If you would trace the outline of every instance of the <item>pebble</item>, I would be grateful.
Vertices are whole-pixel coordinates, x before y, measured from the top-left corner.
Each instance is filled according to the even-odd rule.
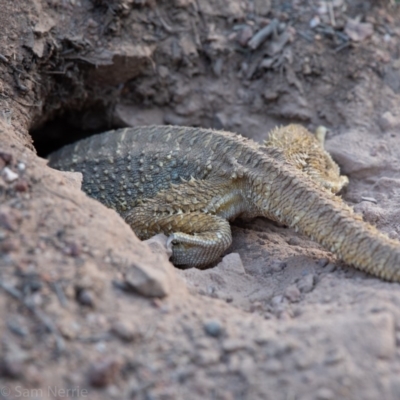
[[[287,242],[289,245],[294,246],[299,246],[301,243],[300,239],[296,237],[291,237],[293,238],[290,238]]]
[[[271,265],[271,271],[276,272],[277,272],[281,271],[287,267],[287,264],[284,262],[277,262]]]
[[[369,37],[374,33],[374,29],[372,24],[367,22],[366,23],[360,22],[354,19],[349,18],[345,27],[345,32],[353,42],[359,42],[363,41]]]
[[[136,335],[136,333],[133,327],[124,321],[119,321],[114,323],[111,327],[111,332],[115,335],[121,339],[126,342],[130,342],[134,340]]]
[[[6,182],[10,183],[18,179],[18,177],[19,177],[17,173],[13,172],[10,168],[6,167],[5,167],[2,172],[3,177]]]
[[[77,256],[81,255],[82,251],[80,244],[75,242],[70,242],[72,243],[68,243],[64,250],[65,254],[69,255],[73,257],[79,257]]]
[[[301,298],[301,293],[297,286],[293,284],[293,285],[288,286],[285,291],[285,296],[291,303],[299,302]]]
[[[78,323],[68,318],[59,321],[58,326],[60,332],[65,339],[69,340],[73,340],[77,337],[80,332],[80,327]]]
[[[210,336],[215,337],[220,337],[223,332],[223,328],[221,323],[217,320],[211,320],[204,323],[204,329],[206,333]]]
[[[283,303],[283,296],[281,295],[276,295],[278,296],[274,296],[271,300],[271,305],[273,306],[277,306]]]
[[[23,364],[21,361],[17,360],[13,360],[8,358],[3,358],[5,359],[0,360],[0,378],[1,376],[12,379],[17,379],[22,377],[23,375]]]
[[[94,300],[94,296],[92,292],[88,290],[84,289],[78,292],[77,300],[81,305],[86,306],[93,307],[95,304]]]
[[[313,29],[319,25],[320,25],[321,21],[320,17],[319,16],[315,16],[310,20],[309,25],[311,29]]]
[[[399,126],[400,122],[400,118],[397,116],[393,115],[390,111],[385,111],[381,116],[379,122],[381,128],[385,131],[387,131],[395,129]]]
[[[335,396],[333,392],[330,389],[326,388],[321,388],[317,391],[316,395],[316,399],[319,400],[331,400],[335,398]]]
[[[168,260],[172,255],[172,244],[167,244],[168,242],[168,238],[166,235],[162,234],[158,234],[144,241],[150,248],[152,253],[157,254],[165,255]]]
[[[92,386],[99,387],[103,387],[107,386],[115,381],[116,376],[121,368],[121,365],[119,361],[113,358],[111,358],[106,360],[98,362],[92,365],[89,371],[89,381]]]
[[[13,158],[12,154],[3,152],[0,151],[0,159],[5,165],[9,165],[12,164]]]
[[[164,297],[169,294],[170,290],[168,271],[162,270],[155,266],[144,263],[133,264],[125,276],[125,282],[128,286],[131,289],[146,297]]]
[[[297,281],[297,286],[301,293],[308,293],[312,291],[314,287],[315,283],[315,279],[313,274],[309,274]]]
[[[217,269],[223,273],[232,273],[234,272],[240,274],[246,274],[240,255],[237,253],[231,253],[223,257],[222,261],[215,267]]]
[[[29,187],[29,185],[27,181],[25,180],[19,180],[15,185],[15,190],[19,192],[24,192],[28,191]]]
[[[250,26],[246,25],[241,29],[239,30],[236,36],[236,39],[238,43],[242,46],[246,46],[249,41],[253,35],[253,30]]]
[[[205,366],[219,363],[220,358],[220,354],[218,351],[211,349],[203,349],[197,354],[196,361],[198,365]]]
[[[19,242],[14,238],[6,238],[0,242],[0,252],[9,253],[18,250],[20,246]]]

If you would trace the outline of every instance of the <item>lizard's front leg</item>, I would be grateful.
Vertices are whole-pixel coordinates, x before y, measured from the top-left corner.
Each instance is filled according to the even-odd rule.
[[[241,196],[232,193],[232,184],[228,182],[213,182],[192,180],[178,185],[172,185],[169,189],[159,192],[154,198],[146,199],[140,204],[138,204],[125,215],[125,220],[140,239],[147,239],[159,233],[163,233],[168,236],[173,252],[172,261],[175,265],[202,268],[216,260],[230,245],[232,240],[228,219],[241,211]]]
[[[140,207],[134,209],[129,215],[126,220],[134,231],[142,240],[158,233],[165,233],[168,237],[168,244],[172,244],[173,255],[171,260],[175,265],[180,266],[203,268],[217,259],[230,245],[232,241],[231,230],[228,221],[217,216],[198,212],[193,212],[169,215],[165,215],[155,218],[153,213]]]
[[[176,265],[183,265],[201,268],[206,266],[217,259],[230,245],[232,241],[231,230],[228,221],[222,218],[215,216],[196,212],[179,216],[177,216],[175,223],[177,230],[169,236],[168,243],[172,243],[173,254],[171,261]],[[184,227],[191,226],[190,233],[186,233],[177,225],[181,225],[183,229]]]

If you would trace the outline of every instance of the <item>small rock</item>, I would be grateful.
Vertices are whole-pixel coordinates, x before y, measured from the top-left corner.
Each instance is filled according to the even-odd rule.
[[[118,321],[113,324],[111,328],[111,332],[121,339],[126,342],[130,342],[134,340],[136,333],[133,327],[126,322],[124,321]]]
[[[130,288],[142,295],[146,297],[164,297],[168,295],[170,291],[168,272],[154,265],[149,265],[143,262],[139,264],[133,264],[125,275],[125,282],[128,286]]]
[[[202,350],[198,352],[196,359],[197,364],[204,366],[215,364],[219,362],[220,360],[220,352],[213,349],[202,349]]]
[[[77,257],[81,254],[82,250],[80,244],[75,242],[70,242],[72,243],[68,243],[64,250],[65,254],[69,255],[73,257]]]
[[[320,25],[321,21],[319,16],[317,16],[319,15],[315,16],[310,20],[309,25],[311,29],[313,29],[319,25]]]
[[[161,254],[166,255],[166,256],[168,260],[172,255],[172,244],[168,242],[168,238],[166,235],[162,234],[158,234],[148,239],[143,242],[146,243],[154,254]]]
[[[269,89],[268,87],[262,94],[262,96],[266,102],[272,102],[278,99],[279,97],[279,93],[276,91],[271,91],[270,87]]]
[[[254,6],[254,10],[256,14],[263,16],[267,16],[271,9],[271,1],[269,0],[254,0],[253,2]]]
[[[289,245],[294,246],[299,246],[301,243],[300,239],[296,237],[291,237],[293,238],[290,238],[287,242]]]
[[[210,336],[214,337],[218,337],[222,334],[223,330],[223,328],[220,322],[221,321],[215,320],[209,320],[211,321],[207,321],[204,325],[204,329],[206,333]]]
[[[120,370],[121,365],[120,362],[115,359],[110,359],[99,362],[92,365],[89,371],[89,381],[92,386],[99,387],[103,387],[107,386],[115,381],[116,376]]]
[[[22,179],[15,184],[15,190],[19,192],[24,192],[28,191],[29,187],[29,185],[27,181]]]
[[[87,21],[87,23],[86,23],[89,28],[95,28],[99,25],[98,24],[96,21],[91,18],[90,17]]]
[[[316,395],[316,399],[319,400],[331,400],[335,398],[335,396],[333,392],[330,389],[326,388],[321,388],[317,391]]]
[[[7,378],[14,379],[18,379],[22,377],[23,375],[23,363],[19,360],[13,360],[6,357],[6,358],[0,360],[0,377],[2,376]]]
[[[0,151],[0,160],[5,164],[3,165],[8,165],[12,164],[13,158],[12,154],[3,152]]]
[[[271,300],[271,305],[273,306],[277,306],[283,303],[283,296],[281,295],[276,295],[278,296],[274,296]]]
[[[220,112],[214,114],[214,125],[215,129],[225,129],[228,123],[228,118],[224,113]]]
[[[72,187],[72,188],[81,189],[82,184],[83,180],[83,175],[81,172],[61,171],[57,171],[57,172],[63,179],[62,184]]]
[[[301,293],[308,293],[312,291],[314,287],[315,281],[314,275],[313,274],[309,274],[297,281],[297,286]]]
[[[222,261],[215,267],[228,272],[235,272],[241,274],[245,274],[246,272],[243,265],[240,255],[237,253],[231,253],[223,257]]]
[[[25,171],[26,167],[26,166],[23,162],[19,162],[17,165],[18,170],[22,172]]]
[[[74,321],[69,318],[63,318],[65,319],[61,319],[58,323],[58,328],[63,337],[68,340],[74,340],[78,335],[80,331],[80,328],[78,324]]]
[[[170,76],[170,72],[168,68],[166,66],[162,65],[158,66],[158,72],[159,76],[163,79],[168,78],[166,77]]]
[[[399,127],[400,123],[400,118],[397,116],[393,115],[390,111],[385,111],[381,116],[379,120],[379,124],[382,130],[387,131],[395,129]]]
[[[95,305],[93,293],[88,290],[84,289],[79,291],[78,292],[77,299],[80,304],[86,306],[92,307]]]
[[[251,38],[253,35],[253,31],[251,27],[247,25],[246,26],[239,30],[239,31],[236,36],[236,39],[238,43],[242,46],[246,46],[248,42]]]
[[[0,242],[0,252],[9,253],[18,250],[20,246],[20,243],[15,239],[17,238],[6,238]]]
[[[5,167],[2,172],[2,175],[5,181],[9,183],[10,183],[18,179],[18,177],[19,177],[17,173],[13,172],[10,168],[6,167]]]
[[[287,263],[285,262],[276,262],[271,265],[271,271],[276,272],[277,272],[281,271],[287,267]]]
[[[373,25],[370,23],[362,23],[354,19],[348,19],[345,29],[345,33],[350,37],[350,39],[356,42],[360,42],[363,41],[372,35],[374,31],[373,29]]]
[[[285,291],[285,296],[291,303],[299,302],[301,298],[301,293],[297,286],[293,284],[293,285],[288,286]]]
[[[37,367],[33,365],[29,365],[27,368],[26,372],[24,377],[28,383],[34,387],[39,387],[43,385],[44,384],[42,371],[39,370],[40,367]]]

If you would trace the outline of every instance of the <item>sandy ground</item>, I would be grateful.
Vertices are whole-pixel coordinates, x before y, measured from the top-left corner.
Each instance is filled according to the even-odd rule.
[[[118,126],[163,123],[228,129],[261,141],[275,125],[298,122],[312,130],[322,124],[330,129],[326,146],[351,182],[341,196],[369,221],[395,239],[400,239],[400,162],[400,66],[399,57],[400,17],[398,8],[389,1],[212,1],[175,0],[171,2],[86,0],[15,2],[5,3],[0,20],[5,32],[0,38],[0,398],[181,399],[269,399],[273,400],[400,399],[400,288],[398,283],[387,283],[345,265],[315,243],[286,228],[261,218],[233,223],[233,244],[221,262],[209,270],[177,270],[169,263],[161,242],[141,243],[116,213],[87,197],[80,191],[79,176],[49,169],[43,157],[52,150],[81,137]]]

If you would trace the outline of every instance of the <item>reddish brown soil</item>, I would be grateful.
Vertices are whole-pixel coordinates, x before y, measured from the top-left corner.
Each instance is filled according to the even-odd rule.
[[[118,215],[80,192],[79,176],[51,170],[40,156],[78,138],[114,127],[144,124],[171,124],[223,128],[263,141],[272,126],[296,122],[313,129],[322,124],[330,129],[326,146],[351,181],[342,197],[369,221],[398,240],[400,231],[400,15],[394,1],[319,0],[307,1],[175,0],[167,3],[153,0],[18,0],[2,2],[0,18],[0,183],[0,398],[181,399],[269,399],[273,400],[400,399],[400,284],[383,282],[343,264],[313,242],[267,220],[237,221],[233,227],[234,243],[220,265],[206,271],[174,269],[158,243],[142,244]],[[257,33],[276,19],[276,31],[257,45]]]

